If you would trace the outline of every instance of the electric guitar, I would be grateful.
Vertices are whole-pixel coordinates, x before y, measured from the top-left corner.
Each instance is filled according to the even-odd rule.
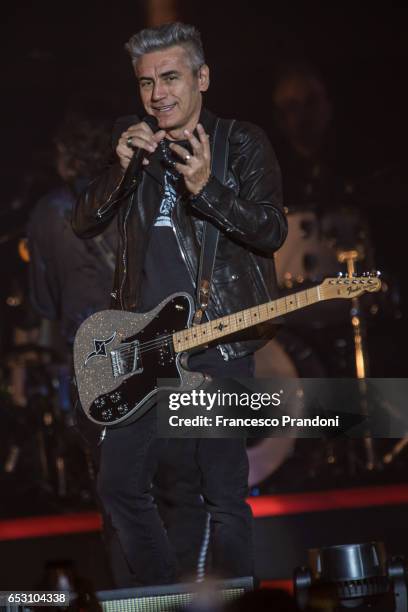
[[[339,298],[354,298],[366,292],[380,291],[381,280],[374,276],[364,275],[360,277],[327,278],[320,285],[192,327],[191,323],[194,312],[194,300],[186,293],[174,293],[149,312],[140,314],[115,310],[107,310],[95,313],[84,321],[77,332],[74,345],[74,365],[79,396],[84,412],[91,421],[100,425],[112,426],[140,418],[155,402],[158,389],[157,379],[177,379],[173,390],[188,391],[203,385],[206,377],[201,373],[189,371],[187,367],[188,351],[221,339],[226,336],[319,302]]]

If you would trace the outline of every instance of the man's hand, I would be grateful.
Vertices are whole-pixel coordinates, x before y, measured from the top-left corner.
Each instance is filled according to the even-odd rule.
[[[209,138],[201,124],[197,124],[198,139],[191,133],[187,130],[184,130],[184,134],[191,144],[193,156],[183,147],[175,143],[170,144],[170,148],[184,160],[184,163],[176,163],[175,166],[178,172],[183,175],[186,187],[192,195],[197,195],[207,183],[211,173],[211,155],[209,142]]]
[[[130,126],[126,131],[122,133],[117,145],[116,150],[121,166],[124,171],[126,170],[132,157],[135,148],[141,148],[145,150],[149,153],[152,153],[156,150],[158,142],[163,139],[165,135],[165,131],[161,130],[155,133],[151,129],[145,122],[140,122],[140,123]],[[143,162],[145,165],[149,163],[148,159],[144,157]]]

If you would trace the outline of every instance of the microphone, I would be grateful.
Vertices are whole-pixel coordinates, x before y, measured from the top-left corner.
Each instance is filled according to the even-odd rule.
[[[125,196],[129,195],[128,191],[136,189],[136,180],[142,168],[142,162],[145,157],[151,154],[142,148],[135,148],[133,155],[127,168],[123,179],[122,188],[126,193]],[[158,129],[158,122],[157,118],[151,115],[147,115],[142,119],[155,133]]]

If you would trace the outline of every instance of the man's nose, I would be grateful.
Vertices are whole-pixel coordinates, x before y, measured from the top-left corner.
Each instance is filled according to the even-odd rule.
[[[158,100],[164,98],[166,94],[166,92],[164,84],[159,81],[156,81],[153,88],[152,95],[152,99],[154,100]]]

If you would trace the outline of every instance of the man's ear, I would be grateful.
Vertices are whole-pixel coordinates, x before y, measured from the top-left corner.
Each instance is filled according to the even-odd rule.
[[[208,65],[204,64],[199,68],[198,74],[199,86],[199,88],[200,92],[204,92],[208,89],[210,82],[209,73],[210,73]]]

